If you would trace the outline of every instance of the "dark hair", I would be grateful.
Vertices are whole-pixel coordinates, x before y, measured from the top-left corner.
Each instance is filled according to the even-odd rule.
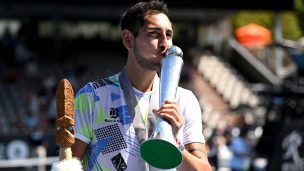
[[[121,31],[125,29],[129,30],[135,37],[137,36],[139,28],[140,28],[144,26],[146,17],[157,14],[162,13],[168,16],[168,12],[167,5],[161,1],[155,0],[148,2],[139,2],[129,8],[123,15],[120,23]]]

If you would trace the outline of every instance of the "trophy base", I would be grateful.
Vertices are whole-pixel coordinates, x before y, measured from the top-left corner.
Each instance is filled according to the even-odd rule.
[[[183,159],[181,152],[176,146],[169,142],[161,139],[150,139],[146,141],[141,144],[140,149],[140,154],[143,159],[150,165],[156,168],[163,169],[170,169],[175,168],[180,165]]]

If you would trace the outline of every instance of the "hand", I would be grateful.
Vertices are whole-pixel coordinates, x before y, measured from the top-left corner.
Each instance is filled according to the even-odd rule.
[[[176,101],[169,101],[167,100],[163,106],[162,106],[157,110],[153,110],[154,114],[169,122],[171,124],[172,128],[173,136],[176,138],[179,131],[181,127],[184,123],[184,118],[181,114],[179,106]]]

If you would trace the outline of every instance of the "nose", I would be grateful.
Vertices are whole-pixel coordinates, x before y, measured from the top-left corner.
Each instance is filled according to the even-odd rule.
[[[172,40],[167,38],[166,34],[163,34],[159,39],[159,48],[161,52],[162,53],[166,52],[169,47],[172,46]]]

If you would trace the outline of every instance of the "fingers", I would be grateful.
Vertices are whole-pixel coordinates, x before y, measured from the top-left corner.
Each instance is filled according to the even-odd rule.
[[[182,115],[181,114],[179,106],[177,102],[175,101],[165,101],[165,103],[164,105],[160,107],[160,109],[152,111],[156,114],[156,115],[170,122],[172,126],[179,128],[183,125],[184,121],[184,119]]]

